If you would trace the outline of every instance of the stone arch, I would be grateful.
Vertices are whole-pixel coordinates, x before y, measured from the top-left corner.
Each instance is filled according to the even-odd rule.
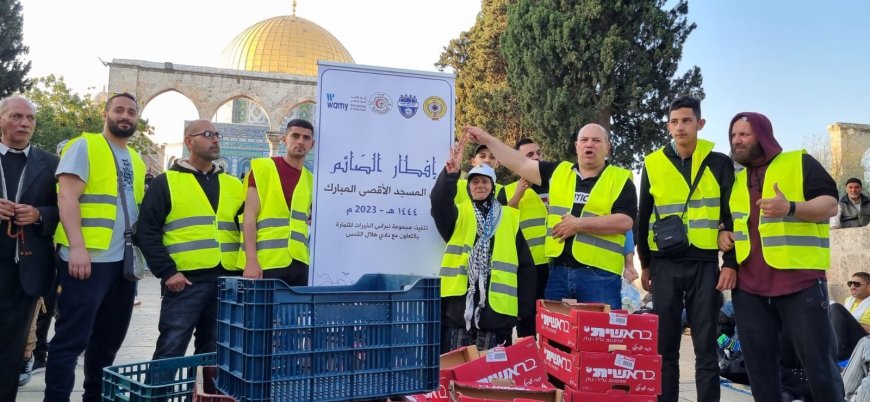
[[[237,91],[237,93],[227,95],[223,100],[217,101],[209,105],[209,109],[210,113],[208,118],[214,121],[216,120],[216,116],[221,107],[235,100],[245,100],[255,104],[258,108],[262,110],[266,120],[266,125],[271,127],[273,119],[268,112],[267,107],[263,104],[263,100],[257,97],[242,91]]]
[[[838,186],[843,186],[842,182],[849,177],[856,177],[863,178],[865,173],[865,168],[862,161],[870,148],[870,125],[864,124],[840,123],[835,123],[828,126],[828,131],[830,139],[832,159],[831,174],[838,182]]]

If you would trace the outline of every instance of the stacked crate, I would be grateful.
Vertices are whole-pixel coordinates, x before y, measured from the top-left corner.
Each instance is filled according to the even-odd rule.
[[[291,287],[279,280],[251,280],[240,278],[221,278],[219,284],[217,359],[217,388],[241,402],[256,401],[350,401],[428,392],[437,388],[439,379],[440,323],[440,279],[401,275],[366,274],[356,284],[348,286]]]
[[[654,401],[660,392],[662,357],[657,354],[658,318],[651,314],[628,314],[623,311],[610,311],[608,306],[603,304],[582,304],[539,300],[537,307],[537,330],[540,337],[540,349],[541,359],[549,375],[565,385],[565,400],[583,400],[641,402]]]

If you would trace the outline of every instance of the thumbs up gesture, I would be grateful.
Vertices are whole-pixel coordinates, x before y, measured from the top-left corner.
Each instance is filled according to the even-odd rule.
[[[789,202],[779,188],[777,183],[773,183],[773,188],[775,196],[771,198],[767,198],[759,199],[756,204],[760,209],[761,214],[765,217],[770,218],[778,218],[786,216],[788,214],[790,206]]]

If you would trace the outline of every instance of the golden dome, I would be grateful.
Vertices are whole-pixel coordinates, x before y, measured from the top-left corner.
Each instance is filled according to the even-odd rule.
[[[317,75],[317,60],[350,63],[354,62],[349,52],[335,37],[322,27],[306,19],[293,15],[270,18],[248,28],[231,41],[223,51],[221,67],[252,71],[286,73],[313,77]]]

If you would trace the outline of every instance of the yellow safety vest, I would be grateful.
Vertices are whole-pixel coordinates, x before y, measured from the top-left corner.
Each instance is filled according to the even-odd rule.
[[[188,271],[212,268],[220,263],[225,270],[234,270],[240,268],[237,264],[240,236],[240,231],[234,220],[244,201],[245,192],[240,180],[227,174],[218,174],[220,188],[217,213],[215,213],[207,196],[194,175],[190,173],[168,170],[166,174],[170,197],[171,209],[165,220],[163,242],[178,271]]]
[[[547,257],[553,258],[561,256],[564,244],[551,236],[553,227],[562,220],[562,216],[571,212],[574,204],[577,176],[571,162],[561,162],[554,171],[549,184],[549,205],[547,219],[547,234],[545,242],[545,252]],[[572,245],[572,255],[580,263],[616,274],[621,275],[624,268],[624,255],[625,234],[597,235],[577,232]],[[607,165],[600,175],[592,189],[580,217],[592,217],[610,215],[613,205],[618,198],[631,174],[628,170],[611,165]]]
[[[293,192],[290,209],[288,209],[282,186],[274,160],[270,158],[259,158],[251,161],[251,171],[255,176],[257,193],[260,203],[260,209],[257,219],[257,240],[256,245],[258,261],[263,270],[288,267],[293,259],[308,265],[309,262],[308,237],[308,217],[312,201],[313,175],[308,169],[303,167],[299,180]],[[239,253],[239,266],[245,266],[245,251],[243,247]],[[248,187],[246,178],[244,188]]]
[[[708,165],[704,170],[698,185],[688,203],[688,209],[683,216],[683,221],[688,229],[688,237],[691,244],[700,249],[718,250],[718,227],[720,220],[720,202],[721,191],[718,183]],[[645,157],[645,166],[650,185],[650,191],[659,214],[663,218],[670,215],[682,215],[688,197],[690,188],[681,172],[677,169],[661,148]],[[694,182],[703,161],[715,147],[712,142],[699,139],[691,159],[692,163],[690,181]],[[652,230],[656,217],[654,213],[650,216],[647,240],[650,250],[658,251]]]
[[[536,192],[530,188],[527,188],[519,202],[518,207],[520,214],[520,226],[533,258],[535,265],[547,264],[548,260],[545,254],[545,250],[544,246],[547,232],[546,227],[547,207]],[[505,187],[506,198],[510,200],[515,194],[518,182],[513,182]]]
[[[454,198],[454,204],[458,205],[471,200],[471,199],[468,193],[468,183],[467,179],[461,179],[457,181],[457,190],[456,194]],[[495,182],[495,187],[494,196],[497,197],[499,193],[503,188],[504,186]]]
[[[760,215],[758,229],[762,245],[761,251],[767,265],[777,269],[809,269],[826,270],[830,268],[829,233],[829,225],[828,221],[816,222],[807,222],[793,216],[787,216],[780,218],[766,218]],[[779,188],[788,200],[798,202],[806,201],[804,197],[802,160],[805,150],[785,152],[778,154],[767,168],[762,186],[762,198],[775,198],[773,184],[777,183]],[[730,199],[730,204],[734,226],[735,246],[737,261],[741,263],[745,261],[751,251],[748,227],[748,222],[750,211],[750,197],[747,185],[747,168],[736,174],[735,182]]]
[[[117,212],[118,192],[118,173],[115,166],[114,156],[107,140],[102,134],[88,133],[83,133],[78,137],[71,140],[64,146],[63,153],[74,143],[81,140],[86,141],[89,167],[89,175],[82,194],[79,198],[81,218],[81,231],[86,249],[107,250],[110,244]],[[141,202],[144,195],[145,165],[139,154],[129,146],[127,147],[133,167],[133,179],[134,199],[137,207]],[[69,241],[62,225],[58,225],[54,236],[55,242],[69,247]]]
[[[491,258],[491,268],[488,295],[488,302],[493,311],[507,316],[516,317],[518,313],[517,284],[518,256],[516,245],[516,236],[519,230],[519,211],[510,207],[502,207],[500,220],[494,234],[494,247]],[[460,296],[466,294],[468,285],[467,267],[470,253],[477,235],[477,222],[471,201],[457,205],[458,215],[454,231],[446,247],[442,261],[440,274],[441,280],[441,297]]]

